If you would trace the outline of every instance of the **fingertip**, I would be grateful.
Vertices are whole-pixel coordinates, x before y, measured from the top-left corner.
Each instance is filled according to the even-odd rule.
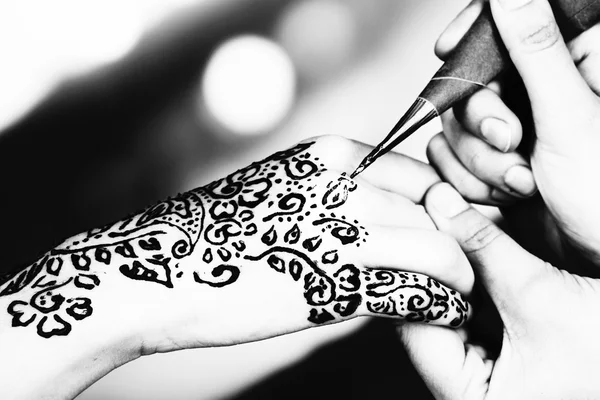
[[[432,166],[436,169],[445,182],[449,182],[466,199],[471,202],[481,204],[496,206],[504,205],[513,202],[517,199],[500,191],[495,191],[498,185],[484,182],[464,166],[450,146],[446,138],[443,134],[437,134],[430,142],[426,150],[427,157]],[[499,174],[499,180],[503,188],[502,178],[502,174]],[[469,135],[474,139],[479,140],[473,136]],[[491,197],[493,193],[496,197]],[[489,147],[486,143],[485,146]]]
[[[490,145],[502,152],[506,153],[515,150],[521,142],[522,136],[522,126],[520,120],[513,111],[509,108],[495,91],[491,89],[484,89],[477,92],[455,107],[454,113],[455,117],[455,121],[449,120],[448,125],[455,131],[459,131],[464,130],[469,133],[484,140]],[[454,126],[451,124],[458,124],[459,126]]]
[[[473,0],[467,7],[460,12],[457,16],[444,30],[436,42],[434,50],[437,57],[444,61],[453,50],[472,25],[481,12],[483,4],[483,0]]]
[[[513,146],[514,141],[513,137],[512,128],[508,123],[500,119],[491,117],[483,120],[480,126],[480,131],[484,139],[490,144],[500,151],[505,153],[509,151]]]
[[[503,104],[501,105],[506,109],[501,112],[502,118],[488,117],[481,122],[480,129],[481,136],[491,145],[501,152],[506,153],[513,152],[520,145],[523,135],[522,126],[518,117]]]
[[[522,165],[515,165],[508,170],[504,176],[504,180],[506,184],[511,190],[514,193],[525,198],[533,196],[537,193],[537,187],[533,173],[530,168]]]
[[[458,40],[454,37],[447,33],[447,28],[441,35],[437,40],[434,47],[434,53],[440,60],[445,61],[449,56],[449,55],[456,46],[460,38]]]
[[[427,212],[431,215],[434,222],[440,229],[440,223],[447,220],[451,219],[469,209],[470,205],[463,198],[449,183],[442,182],[435,185],[433,185],[427,193],[425,199],[425,205]]]
[[[511,194],[509,194],[500,189],[496,188],[493,188],[490,193],[490,198],[494,201],[498,203],[499,205],[506,206],[511,205],[518,201],[518,198]]]

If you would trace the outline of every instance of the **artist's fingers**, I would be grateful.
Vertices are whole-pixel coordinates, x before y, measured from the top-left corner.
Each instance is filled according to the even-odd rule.
[[[399,194],[416,203],[420,202],[431,185],[439,181],[439,177],[432,168],[428,165],[401,154],[390,152],[379,158],[358,176],[376,187]],[[328,155],[328,167],[341,172],[352,173],[363,159],[372,151],[373,147],[360,142],[337,136],[324,136],[318,138],[318,147],[323,154]]]
[[[377,316],[383,316],[403,319],[408,322],[426,322],[431,324],[457,327],[461,325],[467,320],[471,313],[469,304],[460,293],[441,284],[429,276],[408,272],[364,268],[360,270],[362,276],[364,299],[360,306],[361,314]]]
[[[471,173],[484,182],[507,193],[520,197],[529,197],[536,193],[536,185],[532,172],[524,158],[517,152],[503,153],[492,147],[479,138],[468,133],[458,121],[450,116],[447,121],[444,132],[450,146],[461,162]]]
[[[487,291],[494,302],[506,326],[525,323],[523,319],[530,310],[527,303],[525,294],[532,289],[534,283],[541,282],[550,275],[549,266],[523,249],[492,222],[464,201],[450,185],[441,182],[430,189],[425,201],[427,210],[440,230],[453,236],[459,243],[471,262]]]
[[[475,203],[491,205],[504,205],[515,201],[514,197],[482,181],[467,169],[458,158],[450,146],[444,134],[440,133],[432,138],[427,148],[427,156],[432,165],[436,168],[444,180],[452,185],[468,200]]]
[[[522,135],[522,127],[520,122],[516,115],[506,106],[497,93],[487,88],[478,91],[463,102],[454,107],[453,111],[456,118],[464,127],[467,131],[476,136],[481,138],[500,151],[505,152],[514,151],[521,141]]]
[[[440,59],[445,60],[450,53],[456,46],[472,25],[481,12],[483,6],[484,0],[473,0],[467,7],[460,12],[439,37],[435,45],[435,53]]]
[[[473,272],[467,259],[454,239],[437,231],[424,229],[411,229],[380,226],[368,227],[369,234],[361,244],[357,256],[363,264],[369,267],[401,270],[425,274],[438,280],[446,285],[466,294],[471,292],[474,280]]]
[[[590,28],[568,43],[568,47],[572,57],[579,71],[587,83],[589,87],[593,90],[596,95],[600,96],[600,74],[597,72],[600,71],[600,46],[597,45],[600,43],[600,23]]]
[[[513,62],[524,82],[531,101],[533,113],[536,120],[538,137],[557,149],[585,139],[576,136],[589,135],[589,130],[578,130],[572,125],[591,116],[597,107],[597,100],[576,67],[561,35],[548,0],[490,0],[494,20]]]

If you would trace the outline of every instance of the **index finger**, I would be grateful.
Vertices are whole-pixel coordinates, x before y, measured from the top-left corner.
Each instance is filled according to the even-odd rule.
[[[441,180],[433,168],[429,165],[402,154],[390,152],[381,157],[362,172],[354,179],[358,182],[365,181],[378,189],[398,194],[408,199],[414,203],[420,203],[431,186]],[[339,172],[352,173],[373,149],[373,147],[358,141],[337,136],[325,136],[315,139],[318,143],[314,151],[327,156],[327,164],[330,168]]]
[[[438,39],[435,45],[435,53],[441,60],[445,60],[470,28],[482,11],[484,0],[472,0],[470,4],[458,14],[455,18],[445,29]]]

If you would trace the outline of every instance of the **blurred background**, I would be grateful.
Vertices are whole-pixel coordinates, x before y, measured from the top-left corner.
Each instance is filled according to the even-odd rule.
[[[327,134],[341,135],[375,145],[391,128],[441,64],[432,53],[436,37],[469,1],[425,0],[90,0],[20,0],[0,3],[0,263],[1,274],[23,267],[70,235],[110,222],[172,194],[199,186],[308,137]],[[146,357],[114,371],[78,397],[82,400],[139,399],[379,398],[430,399],[417,375],[412,371],[388,321],[360,319],[345,323],[235,347],[194,350]],[[436,120],[396,149],[423,160],[428,139],[442,128]]]

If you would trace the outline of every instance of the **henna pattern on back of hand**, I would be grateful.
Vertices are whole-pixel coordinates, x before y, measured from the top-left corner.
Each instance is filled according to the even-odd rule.
[[[468,316],[468,305],[458,293],[421,274],[359,267],[341,260],[345,248],[350,245],[357,249],[369,239],[368,232],[358,221],[343,214],[344,205],[357,186],[354,181],[341,174],[336,181],[327,182],[321,177],[327,171],[319,159],[308,152],[313,143],[301,143],[207,185],[159,203],[132,217],[77,236],[54,249],[28,268],[17,274],[0,288],[0,296],[14,297],[7,310],[15,327],[35,326],[39,335],[45,338],[68,335],[74,323],[93,316],[93,304],[90,293],[101,284],[100,271],[116,270],[124,278],[158,286],[165,290],[176,290],[179,279],[191,279],[205,290],[214,290],[235,284],[241,274],[252,273],[252,268],[268,268],[277,274],[285,274],[303,288],[305,301],[311,307],[306,319],[316,325],[355,316],[362,306],[362,313],[405,318],[409,321],[429,321],[455,326],[462,324]],[[180,263],[193,257],[193,268],[183,268]]]

